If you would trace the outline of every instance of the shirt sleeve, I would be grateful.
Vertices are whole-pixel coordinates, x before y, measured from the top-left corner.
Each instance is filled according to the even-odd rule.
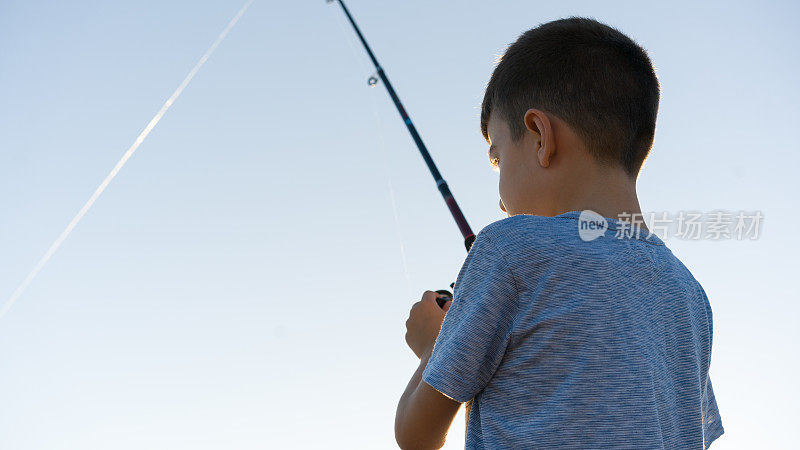
[[[703,431],[704,441],[704,448],[708,448],[714,440],[721,436],[724,432],[713,388],[708,372],[704,385],[701,408],[702,408]],[[713,340],[713,315],[707,295],[701,286],[701,293],[706,309],[708,325],[709,341],[708,352],[710,357]]]
[[[708,448],[714,440],[721,436],[724,432],[719,411],[717,405],[711,381],[709,375],[703,394],[703,401],[702,405],[703,419],[704,443],[704,448]]]
[[[422,376],[424,381],[443,394],[459,402],[470,401],[488,384],[499,365],[509,342],[517,309],[518,297],[514,278],[509,266],[484,230],[477,237],[457,277],[454,292],[454,300],[446,315],[429,360]]]

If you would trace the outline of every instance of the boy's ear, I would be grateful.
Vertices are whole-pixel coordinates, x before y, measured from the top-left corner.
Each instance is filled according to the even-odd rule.
[[[528,109],[524,117],[524,121],[527,129],[534,134],[537,141],[535,147],[539,164],[544,168],[549,167],[550,163],[556,152],[551,123],[547,114],[540,110],[536,109]]]

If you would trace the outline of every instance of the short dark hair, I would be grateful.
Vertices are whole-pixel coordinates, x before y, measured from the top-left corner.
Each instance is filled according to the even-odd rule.
[[[582,139],[587,149],[600,162],[622,165],[629,175],[636,177],[653,144],[660,93],[659,81],[647,52],[619,30],[590,18],[572,17],[544,23],[522,34],[506,51],[499,61],[488,83],[481,109],[481,132],[488,141],[487,128],[490,114],[495,111],[508,123],[513,140],[518,141],[526,130],[523,118],[527,109],[536,108],[553,114],[568,123]]]

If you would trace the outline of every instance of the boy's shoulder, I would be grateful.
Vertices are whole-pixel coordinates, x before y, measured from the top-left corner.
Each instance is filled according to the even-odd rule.
[[[529,236],[530,233],[539,234],[543,233],[557,224],[561,224],[560,216],[551,217],[519,214],[501,219],[487,225],[483,228],[479,234],[484,234],[493,239],[523,237],[519,232],[525,232],[525,236]]]
[[[522,275],[521,270],[535,260],[540,268],[560,257],[578,250],[569,250],[578,247],[577,222],[561,216],[552,217],[529,215],[515,215],[494,222],[484,227],[478,234],[475,242],[468,256],[468,260],[482,261],[485,265],[492,261],[517,275]]]
[[[596,246],[602,242],[610,243],[616,240],[626,239],[639,241],[656,246],[664,246],[664,242],[656,235],[645,230],[638,231],[627,222],[616,219],[601,216],[595,212],[588,211],[570,211],[554,216],[543,216],[519,214],[496,221],[483,228],[479,234],[487,236],[498,245],[505,243],[512,246],[536,244],[539,248],[552,244],[562,246],[576,246],[590,242],[594,242]]]
[[[561,266],[581,265],[589,261],[611,263],[624,259],[630,265],[631,261],[625,259],[625,255],[639,255],[633,265],[642,265],[647,261],[651,264],[662,266],[677,265],[686,270],[658,236],[645,230],[635,234],[630,233],[630,225],[611,218],[601,218],[603,228],[599,230],[587,230],[583,225],[586,218],[582,211],[571,211],[556,216],[516,215],[496,221],[484,227],[478,235],[476,242],[483,240],[483,244],[478,247],[478,251],[484,251],[487,247],[501,255],[512,268],[516,266],[528,266],[533,260],[541,269],[552,263]]]
[[[551,217],[531,215],[515,215],[494,222],[488,225],[481,230],[477,237],[490,240],[500,253],[513,252],[521,250],[534,248],[542,250],[554,245],[576,244],[581,241],[578,231],[578,219],[579,212],[570,212]]]

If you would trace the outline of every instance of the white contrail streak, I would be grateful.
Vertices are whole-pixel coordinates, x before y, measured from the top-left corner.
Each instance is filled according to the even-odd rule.
[[[231,20],[217,38],[151,120],[91,196],[50,247],[23,281],[11,295],[5,304],[0,309],[0,319],[4,316],[60,246],[122,168],[180,95],[189,83],[249,7],[253,0],[249,0]]]

